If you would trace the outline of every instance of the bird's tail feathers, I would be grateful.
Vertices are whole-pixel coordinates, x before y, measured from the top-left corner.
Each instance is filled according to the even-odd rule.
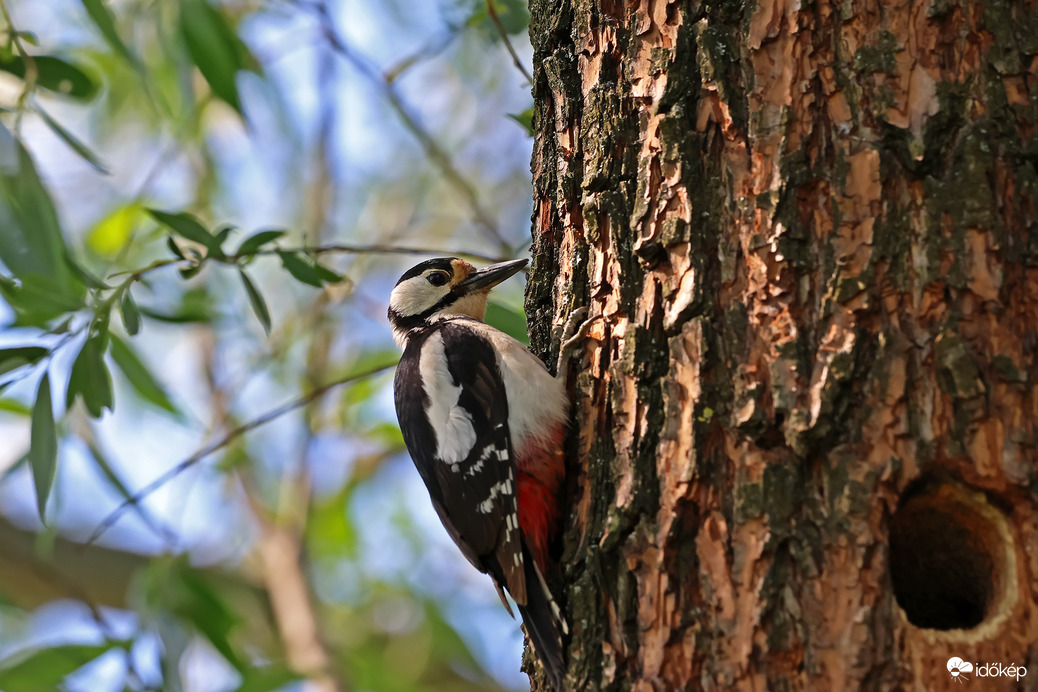
[[[568,627],[558,605],[554,599],[539,568],[528,551],[524,548],[525,578],[527,590],[527,603],[517,606],[537,656],[542,663],[556,691],[563,692],[562,682],[564,669],[562,633],[568,633]]]

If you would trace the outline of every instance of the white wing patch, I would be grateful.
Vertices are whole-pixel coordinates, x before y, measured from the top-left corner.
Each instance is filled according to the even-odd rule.
[[[455,465],[467,458],[477,439],[471,415],[458,404],[462,390],[448,370],[442,334],[434,333],[423,343],[419,361],[419,367],[425,391],[429,401],[427,415],[437,441],[436,457],[445,463]]]

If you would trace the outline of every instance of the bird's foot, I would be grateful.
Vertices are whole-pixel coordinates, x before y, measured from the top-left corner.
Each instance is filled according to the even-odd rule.
[[[586,339],[591,325],[597,320],[601,319],[601,315],[586,318],[589,308],[584,306],[576,309],[570,314],[562,330],[558,359],[557,358],[556,377],[560,376],[564,373],[564,369],[568,362],[575,357],[578,350]]]

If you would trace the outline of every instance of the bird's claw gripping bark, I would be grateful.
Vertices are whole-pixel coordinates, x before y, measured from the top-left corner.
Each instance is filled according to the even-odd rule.
[[[587,337],[590,325],[602,316],[586,317],[589,310],[585,305],[572,311],[562,329],[559,352],[556,367],[556,377],[562,375],[568,362],[575,357],[576,353]]]

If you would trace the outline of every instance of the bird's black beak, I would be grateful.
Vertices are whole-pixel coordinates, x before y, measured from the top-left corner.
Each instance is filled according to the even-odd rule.
[[[492,288],[518,272],[528,264],[528,259],[518,259],[495,264],[472,272],[458,285],[465,293]]]

